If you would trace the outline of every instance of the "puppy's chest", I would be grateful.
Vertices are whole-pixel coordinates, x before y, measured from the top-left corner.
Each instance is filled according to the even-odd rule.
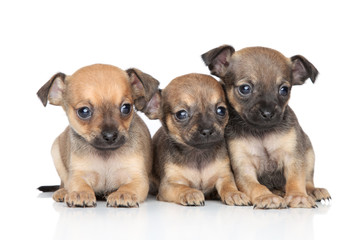
[[[114,157],[107,159],[98,158],[94,157],[95,158],[89,158],[85,161],[80,164],[74,164],[73,169],[82,172],[84,177],[88,184],[92,187],[95,192],[108,192],[113,191],[120,187],[120,185],[128,183],[131,180],[128,171],[126,171],[127,167],[127,161],[123,160],[124,159]]]
[[[224,161],[214,160],[215,161],[203,168],[188,167],[184,166],[172,165],[167,169],[168,176],[172,176],[179,177],[180,184],[184,180],[189,183],[191,187],[201,190],[205,193],[210,191],[214,189],[217,180],[221,177],[227,176],[230,172],[229,164]]]
[[[288,132],[283,134],[270,134],[262,138],[254,137],[250,137],[235,139],[229,141],[229,147],[231,158],[233,164],[238,165],[244,162],[250,161],[259,173],[266,172],[274,172],[279,170],[283,168],[284,162],[290,159],[296,150],[296,134],[294,129]]]

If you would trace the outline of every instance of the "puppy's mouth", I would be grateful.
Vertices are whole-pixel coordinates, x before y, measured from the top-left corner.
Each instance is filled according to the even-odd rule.
[[[121,136],[115,141],[110,143],[103,140],[103,138],[96,138],[89,144],[93,147],[98,150],[103,151],[113,151],[118,149],[123,145],[125,144],[126,140],[125,136]]]
[[[278,114],[271,119],[264,119],[258,115],[251,114],[249,115],[245,114],[243,117],[243,118],[249,126],[259,129],[267,129],[272,128],[278,125],[281,121],[281,116]]]
[[[190,140],[192,141],[187,141],[186,144],[192,147],[199,149],[208,149],[212,148],[217,145],[221,143],[223,139],[216,139],[218,140],[208,141],[201,142]]]

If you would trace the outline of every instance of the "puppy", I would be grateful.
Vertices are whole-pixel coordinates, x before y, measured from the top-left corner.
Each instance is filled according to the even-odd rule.
[[[212,74],[221,78],[230,106],[230,120],[225,132],[236,183],[239,189],[249,196],[255,208],[271,208],[302,207],[307,208],[316,207],[315,201],[331,198],[326,189],[315,188],[313,179],[314,169],[314,152],[310,140],[301,128],[293,111],[288,105],[292,85],[302,85],[309,77],[314,83],[318,73],[317,69],[303,56],[297,55],[288,59],[278,52],[268,48],[258,47],[246,48],[236,52],[232,46],[225,45],[214,49],[202,55],[202,58]],[[285,196],[283,198],[273,193]]]
[[[60,73],[55,74],[37,93],[44,106],[49,102],[54,105],[62,106],[68,117],[69,125],[62,134],[58,136],[53,145],[51,152],[55,166],[61,180],[60,189],[53,194],[53,200],[60,202],[65,201],[69,207],[96,207],[96,196],[107,196],[107,206],[114,207],[136,207],[146,199],[149,187],[149,180],[148,175],[151,170],[152,161],[151,138],[149,131],[144,123],[134,110],[133,105],[138,109],[146,113],[152,97],[157,90],[159,82],[150,76],[136,69],[130,69],[125,72],[119,68],[108,65],[97,64],[81,68],[70,76]]]
[[[158,186],[158,200],[172,202],[188,206],[203,206],[205,202],[205,196],[213,195],[215,189],[225,204],[232,205],[247,205],[251,204],[247,196],[237,190],[231,169],[224,136],[224,130],[228,120],[228,115],[225,95],[219,82],[210,76],[199,74],[188,74],[174,79],[158,96],[160,104],[156,104],[157,108],[152,108],[153,113],[152,117],[161,119],[162,125],[153,138],[153,151],[154,155],[153,176]]]

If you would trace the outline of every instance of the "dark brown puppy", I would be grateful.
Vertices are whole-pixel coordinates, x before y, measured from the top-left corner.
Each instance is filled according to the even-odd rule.
[[[145,124],[133,109],[133,104],[137,109],[148,113],[147,104],[152,102],[152,96],[156,93],[159,82],[150,76],[136,69],[131,69],[124,71],[114,66],[97,64],[82,68],[69,77],[61,73],[55,74],[37,93],[44,106],[49,102],[54,105],[62,106],[66,113],[70,124],[65,130],[55,141],[52,147],[52,155],[56,169],[61,179],[60,189],[54,193],[53,199],[60,202],[65,201],[69,207],[94,207],[96,203],[96,195],[107,196],[107,206],[114,207],[124,206],[129,207],[135,207],[147,197],[149,186],[149,175],[152,163],[151,136]]]
[[[249,205],[250,201],[247,196],[237,190],[231,168],[224,136],[224,131],[228,118],[225,95],[221,86],[213,77],[200,74],[189,74],[174,79],[159,95],[160,103],[152,117],[161,119],[162,126],[153,138],[154,163],[153,174],[159,187],[158,194],[158,199],[162,201],[174,202],[182,205],[193,206],[205,205],[205,195],[209,195],[217,191],[224,203],[230,205]]]
[[[301,128],[293,111],[288,105],[292,85],[302,85],[308,77],[314,82],[319,72],[310,62],[298,54],[288,59],[278,52],[268,48],[258,47],[246,48],[236,52],[232,46],[224,45],[210,51],[202,55],[203,60],[210,69],[211,73],[221,78],[230,104],[230,119],[226,131],[226,135],[232,166],[235,176],[236,183],[239,189],[248,195],[256,208],[310,207],[316,207],[315,201],[330,198],[328,190],[314,187],[313,177],[314,171],[314,152],[310,140]],[[284,198],[274,194],[275,192],[284,194]]]

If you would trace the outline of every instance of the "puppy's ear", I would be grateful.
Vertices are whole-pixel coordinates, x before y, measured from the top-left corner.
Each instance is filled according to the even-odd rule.
[[[47,82],[38,90],[37,95],[43,104],[45,106],[46,106],[48,101],[53,105],[57,105],[57,106],[61,105],[63,97],[63,93],[65,86],[65,79],[66,75],[62,73],[57,73]]]
[[[148,103],[147,103],[145,108],[142,111],[146,114],[149,119],[160,119],[161,117],[161,90],[159,89],[152,97]]]
[[[204,62],[209,69],[211,73],[212,74],[221,78],[225,76],[231,55],[235,52],[235,50],[232,46],[228,45],[223,45],[219,47],[211,50],[201,55],[202,58]]]
[[[127,74],[128,74],[132,90],[132,95],[134,100],[134,104],[136,109],[143,112],[151,119],[158,119],[158,114],[160,110],[160,104],[161,96],[160,92],[158,88],[159,84],[159,81],[147,74],[140,71],[140,70],[133,68],[126,70]]]
[[[304,84],[305,80],[309,78],[310,78],[313,83],[314,83],[317,77],[318,73],[318,71],[313,64],[309,62],[306,58],[300,55],[296,55],[292,57],[291,56],[292,67],[293,85],[300,85]]]

